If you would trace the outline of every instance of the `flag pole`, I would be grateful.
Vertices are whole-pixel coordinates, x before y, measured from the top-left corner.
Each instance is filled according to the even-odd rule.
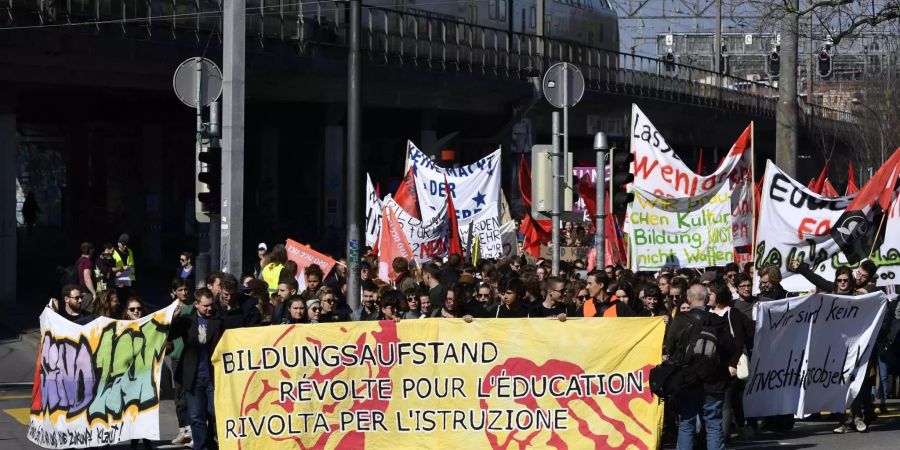
[[[874,251],[877,246],[877,241],[880,236],[882,228],[884,227],[885,221],[888,215],[888,211],[884,211],[886,212],[882,215],[882,219],[877,230],[876,229],[876,234],[873,240],[872,246],[868,254],[868,258],[871,258]]]
[[[756,233],[758,213],[756,210],[756,189],[755,166],[755,122],[751,120],[751,142],[750,153],[751,151],[750,178],[751,197],[750,200],[752,209],[751,234],[751,241],[750,256],[752,261],[756,251],[756,241],[757,233]]]

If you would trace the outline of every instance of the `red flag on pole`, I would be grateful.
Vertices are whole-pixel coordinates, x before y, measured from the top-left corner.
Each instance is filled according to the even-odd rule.
[[[421,220],[421,214],[418,201],[415,178],[414,173],[412,168],[410,168],[404,177],[395,194],[394,197],[395,202],[405,211],[414,217]]]
[[[840,196],[836,190],[836,188],[829,182],[831,181],[826,178],[822,188],[821,195],[828,197],[832,197],[832,198]]]
[[[848,166],[848,181],[846,190],[844,195],[850,195],[859,192],[859,189],[856,183],[854,167],[851,160]]]
[[[608,265],[620,263],[625,264],[627,259],[626,256],[627,252],[623,237],[619,234],[616,215],[610,214],[610,204],[608,193],[605,208],[607,213],[605,221],[605,259],[604,264]],[[593,217],[597,214],[596,195],[596,187],[590,180],[589,176],[583,176],[578,184],[579,194],[584,202],[589,215]],[[596,252],[592,259],[589,257],[589,264],[596,261]]]
[[[390,207],[384,207],[382,213],[382,226],[380,242],[379,265],[378,276],[383,280],[388,281],[393,280],[396,275],[393,270],[392,262],[397,257],[402,257],[408,261],[413,259],[413,251],[407,239],[406,235],[402,229],[394,212]]]
[[[458,221],[452,197],[445,176],[445,194],[447,199],[448,229],[448,256],[454,254],[463,256],[464,254],[458,227]]]
[[[549,242],[551,238],[551,221],[547,220],[536,220],[531,217],[531,174],[530,169],[523,154],[521,160],[518,175],[520,194],[526,209],[526,213],[521,224],[519,231],[524,234],[524,238],[523,249],[537,259],[540,257],[540,244]]]

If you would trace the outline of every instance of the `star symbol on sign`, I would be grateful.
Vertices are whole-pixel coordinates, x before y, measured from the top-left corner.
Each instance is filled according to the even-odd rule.
[[[485,195],[480,192],[481,191],[477,191],[477,195],[472,198],[476,203],[476,206],[484,205],[486,204],[485,199]]]
[[[494,170],[493,168],[489,168],[487,172],[488,172],[488,175],[492,177],[494,174]]]

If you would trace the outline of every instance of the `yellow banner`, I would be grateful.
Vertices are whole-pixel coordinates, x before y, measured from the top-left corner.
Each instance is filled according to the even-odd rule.
[[[216,417],[219,446],[224,449],[480,449],[557,448],[656,449],[662,417],[662,406],[649,390],[649,370],[660,362],[664,328],[661,318],[593,318],[562,322],[546,319],[485,319],[467,323],[460,319],[439,319],[277,326],[228,330],[214,352]]]

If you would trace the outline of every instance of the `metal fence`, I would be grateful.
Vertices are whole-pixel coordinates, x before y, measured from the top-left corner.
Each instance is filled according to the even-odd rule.
[[[774,118],[778,91],[767,84],[715,73],[709,70],[678,64],[668,64],[659,59],[592,47],[570,41],[517,33],[465,23],[451,18],[366,6],[363,12],[363,49],[374,64],[423,66],[446,71],[464,71],[513,80],[522,80],[542,74],[553,63],[564,61],[579,65],[589,90],[737,111]],[[23,21],[72,25],[77,29],[91,28],[77,25],[89,22],[95,27],[120,28],[124,37],[142,39],[171,35],[173,39],[192,32],[198,37],[209,32],[221,33],[221,0],[4,0],[10,26]],[[314,52],[319,47],[346,47],[346,27],[344,6],[340,3],[294,0],[249,0],[247,6],[247,35],[264,46],[271,42],[286,42],[296,45],[301,54]],[[812,105],[803,105],[802,114],[823,120],[855,121],[850,113]]]

